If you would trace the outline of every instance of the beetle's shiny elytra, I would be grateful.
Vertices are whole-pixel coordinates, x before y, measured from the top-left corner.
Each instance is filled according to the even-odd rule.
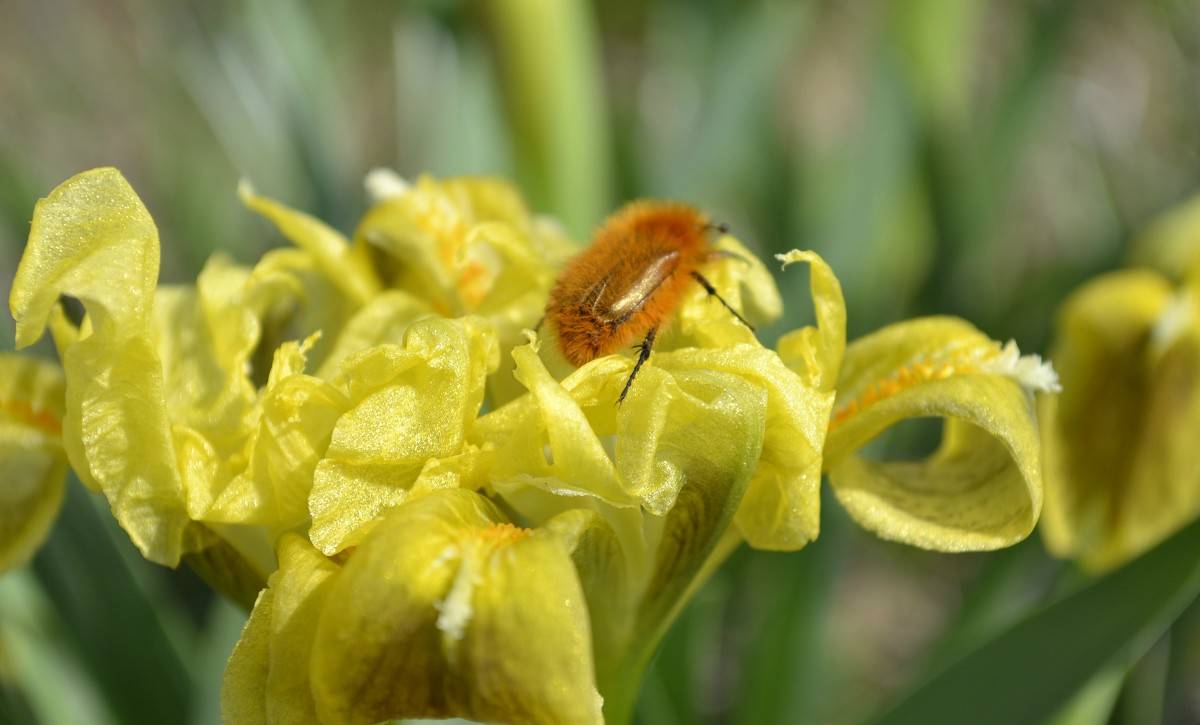
[[[697,208],[673,202],[635,201],[618,210],[598,230],[590,247],[567,263],[550,295],[544,319],[556,330],[559,347],[566,360],[578,366],[620,350],[641,338],[640,355],[618,401],[623,401],[640,367],[649,356],[657,330],[677,308],[688,285],[698,282],[744,324],[743,317],[731,308],[697,269],[713,255],[708,239],[716,228]]]

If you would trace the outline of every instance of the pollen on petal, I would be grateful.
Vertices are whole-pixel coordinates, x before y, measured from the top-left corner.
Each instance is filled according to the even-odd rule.
[[[520,527],[510,523],[492,523],[487,526],[475,529],[474,533],[479,542],[491,547],[496,548],[514,543],[528,536],[533,532],[529,529]]]
[[[982,374],[998,375],[1012,379],[1028,391],[1057,392],[1061,390],[1057,375],[1050,361],[1043,361],[1038,354],[1022,355],[1015,341],[1010,341],[1002,347],[992,346],[958,348],[913,361],[893,371],[888,377],[868,384],[852,397],[839,403],[831,417],[829,429],[833,429],[862,410],[913,387],[928,382],[943,380],[959,375]]]
[[[832,430],[864,409],[922,383],[945,379],[954,376],[981,372],[976,355],[967,350],[954,350],[939,359],[919,359],[895,370],[890,376],[869,384],[855,396],[839,404],[831,416],[829,429]]]

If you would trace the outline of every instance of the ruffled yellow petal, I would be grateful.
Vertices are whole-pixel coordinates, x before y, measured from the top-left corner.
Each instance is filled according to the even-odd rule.
[[[749,486],[742,500],[735,519],[739,533],[754,548],[776,550],[797,550],[818,536],[819,526],[822,450],[834,397],[832,392],[821,392],[803,384],[800,378],[787,369],[775,352],[755,346],[746,345],[722,350],[683,350],[661,356],[655,364],[667,370],[707,370],[731,373],[766,395],[764,437]],[[707,436],[706,426],[695,426],[701,436]],[[738,425],[736,421],[726,420],[719,423]],[[755,419],[741,424],[756,425]],[[698,446],[703,438],[691,441]],[[729,428],[722,435],[729,436]]]
[[[609,398],[609,406],[597,404],[597,383],[627,368],[626,362],[616,357],[605,358],[587,367],[589,374],[575,374],[560,383],[553,378],[542,363],[534,346],[530,345],[513,350],[518,380],[529,389],[532,397],[519,399],[488,417],[509,419],[498,435],[487,442],[502,446],[493,475],[497,480],[521,478],[553,492],[568,495],[589,494],[619,506],[633,506],[634,502],[621,485],[613,462],[606,451],[600,436],[615,435],[615,394]],[[577,381],[588,384],[578,392],[591,395],[579,402],[573,395]],[[585,406],[600,420],[593,422],[584,411]]]
[[[318,712],[326,723],[370,723],[401,717],[458,717],[509,723],[599,723],[601,702],[594,683],[588,614],[567,546],[552,535],[512,526],[489,501],[472,492],[459,489],[434,492],[410,502],[388,515],[353,554],[332,586],[316,634],[311,671]]]
[[[1195,456],[1195,439],[1200,427],[1200,315],[1195,290],[1186,286],[1178,291],[1164,278],[1147,270],[1114,273],[1091,282],[1068,299],[1060,314],[1054,357],[1065,385],[1057,399],[1043,401],[1043,439],[1047,470],[1047,498],[1042,530],[1048,547],[1055,555],[1076,558],[1089,569],[1111,568],[1153,546],[1200,513],[1200,457]]]
[[[0,573],[25,564],[42,544],[61,507],[67,464],[61,441],[61,423],[64,413],[64,382],[62,373],[57,365],[32,358],[6,354],[0,356]]]
[[[303,538],[287,534],[279,543],[280,569],[270,577],[269,587],[261,593],[227,666],[222,686],[221,711],[224,723],[319,723],[314,703],[310,669],[317,627],[340,568],[318,552]]]
[[[381,275],[393,286],[428,302],[431,311],[444,316],[477,315],[488,319],[496,334],[502,352],[500,366],[487,381],[490,403],[498,406],[523,392],[512,376],[512,361],[507,352],[522,341],[521,330],[533,326],[543,314],[546,298],[559,267],[575,249],[555,225],[531,215],[514,187],[502,180],[490,178],[459,178],[436,181],[423,175],[413,186],[389,173],[376,171],[368,178],[370,188],[383,188],[379,202],[367,212],[355,233],[356,244],[372,250]]]
[[[365,250],[353,246],[338,232],[314,217],[257,194],[249,184],[243,182],[239,189],[239,195],[246,206],[270,220],[282,234],[317,260],[317,267],[341,290],[345,297],[361,305],[381,290],[381,283],[373,271]]]
[[[206,520],[228,523],[264,525],[277,532],[303,525],[309,517],[308,502],[316,467],[325,454],[338,418],[349,406],[349,400],[343,392],[327,381],[304,374],[305,355],[316,335],[302,344],[287,342],[277,350],[268,381],[261,394],[261,415],[248,443],[251,452],[248,466],[222,491],[206,513]]]
[[[846,308],[840,283],[830,267],[814,252],[794,250],[776,257],[785,266],[800,262],[808,262],[810,266],[810,285],[817,325],[804,327],[786,334],[779,339],[777,350],[785,365],[801,377],[806,386],[824,392],[834,391],[838,378],[846,343]]]
[[[159,290],[154,311],[157,328],[154,332],[164,377],[165,406],[172,425],[173,444],[186,495],[189,517],[194,520],[205,519],[215,497],[247,465],[247,441],[258,416],[257,393],[246,373],[260,336],[259,314],[245,300],[251,272],[217,255],[205,266],[195,287],[165,287]]]
[[[430,300],[439,314],[453,316],[478,312],[483,305],[498,306],[492,295],[504,298],[529,292],[531,288],[547,288],[552,282],[554,264],[561,262],[568,247],[563,238],[533,219],[515,189],[504,181],[490,178],[463,178],[438,181],[422,176],[414,186],[402,186],[368,210],[355,233],[356,240],[383,252],[390,263],[381,266],[391,285]]]
[[[634,363],[621,356],[609,356],[589,363],[560,382],[553,379],[532,345],[514,349],[518,378],[530,390],[532,398],[515,401],[511,410],[496,411],[496,417],[510,421],[496,431],[504,437],[490,441],[499,447],[493,480],[521,480],[554,493],[569,496],[592,495],[614,506],[643,506],[656,515],[665,515],[687,482],[681,462],[699,454],[725,470],[755,464],[760,455],[767,402],[767,392],[737,374],[758,364],[752,359],[762,349],[746,346],[722,350],[658,353],[642,368],[624,403],[615,405]]]
[[[119,522],[148,559],[170,565],[179,563],[183,534],[188,522],[183,484],[173,452],[171,427],[166,413],[162,366],[149,332],[159,254],[157,232],[147,211],[123,177],[115,169],[100,169],[80,174],[65,182],[37,204],[28,245],[14,281],[10,304],[17,323],[17,344],[29,345],[41,335],[59,295],[78,297],[85,307],[89,332],[64,348],[64,369],[68,380],[63,436],[69,460],[82,479],[104,491]]]
[[[10,308],[17,323],[17,346],[23,348],[37,341],[45,328],[51,309],[61,294],[70,294],[83,301],[98,328],[111,322],[113,316],[120,322],[148,317],[159,264],[157,231],[143,204],[116,169],[105,168],[84,172],[66,181],[36,205],[30,238],[11,291]]]
[[[317,465],[309,505],[312,518],[311,539],[320,550],[331,554],[357,542],[362,533],[359,529],[383,512],[404,502],[431,459],[451,458],[468,452],[466,434],[482,405],[485,377],[497,365],[498,353],[489,327],[476,317],[451,320],[432,318],[413,323],[405,332],[403,345],[381,345],[350,356],[343,362],[341,379],[350,407],[337,421],[324,459]],[[440,485],[450,485],[452,478],[442,477]]]
[[[323,361],[317,375],[325,379],[333,379],[339,371],[341,363],[349,356],[367,348],[383,344],[398,344],[402,342],[403,334],[414,321],[432,315],[432,308],[422,300],[406,292],[395,290],[387,290],[372,298],[348,320],[337,335],[335,344]]]
[[[259,566],[273,565],[269,543],[278,532],[304,523],[307,518],[306,498],[314,465],[326,443],[342,397],[328,384],[302,375],[305,358],[296,342],[285,343],[276,356],[280,367],[272,369],[261,393],[253,379],[262,377],[259,358],[265,337],[279,334],[271,329],[281,308],[290,310],[304,294],[297,277],[267,263],[248,270],[217,254],[208,263],[193,287],[166,287],[159,290],[154,311],[155,333],[165,381],[166,405],[171,424],[175,457],[183,480],[189,519],[208,524]],[[258,529],[222,529],[218,524],[258,524]],[[305,415],[292,417],[297,407],[305,407]],[[304,351],[314,343],[315,335],[306,342]],[[288,395],[296,405],[288,408]]]
[[[987,550],[1013,544],[1029,534],[1038,519],[1042,501],[1040,454],[1032,390],[1057,388],[1053,372],[1036,358],[1021,358],[1012,344],[1003,348],[963,321],[950,318],[926,318],[893,325],[859,340],[847,348],[826,446],[826,464],[835,495],[856,521],[883,537],[939,551]],[[879,463],[851,454],[887,428],[906,418],[946,418],[942,442],[937,451],[924,461]]]

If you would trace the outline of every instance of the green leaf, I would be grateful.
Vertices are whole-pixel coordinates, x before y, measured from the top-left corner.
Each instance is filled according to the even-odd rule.
[[[152,583],[156,568],[136,555],[110,517],[100,511],[105,505],[90,500],[81,485],[68,484],[62,516],[55,530],[35,559],[33,569],[63,629],[64,639],[72,649],[73,659],[97,689],[117,723],[184,723],[190,710],[194,679],[188,667],[188,643],[196,634],[185,625],[177,626],[170,620],[175,613],[171,600]]]
[[[1129,661],[1141,655],[1200,592],[1200,522],[1196,522],[1142,557],[1037,612],[922,684],[877,722],[892,725],[904,723],[969,722],[975,725],[1043,722],[1057,714],[1094,675],[1118,660]]]

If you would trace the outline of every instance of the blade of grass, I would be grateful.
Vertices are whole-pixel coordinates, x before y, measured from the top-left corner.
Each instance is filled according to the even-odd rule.
[[[828,704],[827,693],[836,667],[831,656],[830,637],[831,612],[838,576],[842,572],[856,534],[826,488],[821,502],[824,510],[821,536],[802,551],[785,554],[757,552],[754,562],[759,565],[756,577],[746,577],[747,598],[765,602],[744,652],[733,720],[740,723],[810,722],[821,719],[821,707]]]
[[[215,723],[220,721],[220,691],[225,666],[235,645],[239,639],[247,617],[247,612],[219,597],[209,611],[203,627],[202,639],[197,644],[192,670],[196,675],[195,695],[190,723]]]
[[[1105,668],[1095,675],[1059,713],[1051,720],[1050,725],[1106,725],[1109,721],[1123,684],[1126,667],[1122,662]]]
[[[80,663],[97,686],[119,723],[185,723],[193,690],[191,675],[156,609],[150,593],[143,588],[104,529],[104,523],[79,484],[70,485],[58,526],[34,561],[34,569],[51,602]]]
[[[939,673],[912,692],[877,722],[892,725],[904,723],[965,722],[980,725],[1044,721],[1056,715],[1097,673],[1113,663],[1143,654],[1200,591],[1200,521],[1191,525],[1144,556],[1039,611]]]
[[[30,570],[26,568],[8,573],[0,580],[0,645],[8,671],[4,677],[18,688],[25,702],[9,704],[8,710],[27,709],[19,718],[14,712],[10,720],[0,708],[0,721],[24,722],[32,716],[33,722],[52,723],[86,722],[104,725],[116,722],[90,677],[82,670],[62,636],[61,625],[54,616],[53,607]]]
[[[940,671],[964,655],[1008,628],[1043,604],[1052,595],[1047,591],[1053,582],[1055,572],[1062,567],[1061,562],[1050,562],[1039,541],[1028,540],[1011,548],[991,553],[965,595],[961,606],[953,622],[942,634],[927,657],[925,670],[930,673]]]

